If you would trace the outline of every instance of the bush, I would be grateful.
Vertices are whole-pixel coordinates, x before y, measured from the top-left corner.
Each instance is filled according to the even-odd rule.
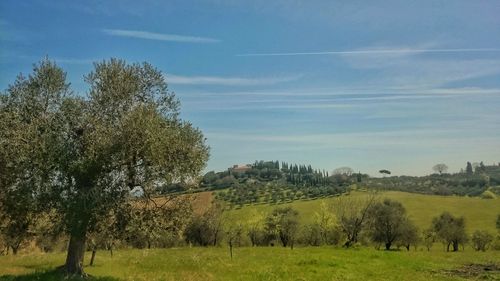
[[[487,190],[481,194],[481,198],[484,199],[496,199],[496,195],[492,192],[488,190]]]
[[[493,242],[493,235],[492,235],[486,231],[476,230],[473,234],[471,240],[473,244],[474,249],[477,251],[486,251],[491,243]]]
[[[304,226],[301,232],[299,242],[304,245],[313,246],[321,246],[323,243],[323,239],[321,233],[321,229],[319,225],[315,224],[310,224],[305,226]]]
[[[500,235],[498,236],[497,236],[495,240],[493,242],[491,246],[491,249],[495,250],[500,251]]]

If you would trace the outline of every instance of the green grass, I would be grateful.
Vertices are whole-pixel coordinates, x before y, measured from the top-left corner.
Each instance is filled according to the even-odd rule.
[[[388,198],[396,200],[402,203],[405,207],[409,215],[419,228],[423,229],[429,227],[433,217],[437,216],[444,211],[448,211],[455,215],[464,216],[466,220],[466,229],[471,233],[476,229],[487,230],[496,234],[495,224],[497,216],[500,212],[500,198],[494,199],[482,199],[478,197],[443,196],[418,194],[393,191],[389,191],[380,193],[381,198]],[[319,208],[321,202],[325,202],[329,204],[335,203],[336,197],[329,197],[315,200],[297,201],[290,203],[271,205],[267,204],[246,206],[240,209],[232,209],[228,214],[231,219],[245,221],[256,212],[268,212],[278,206],[291,206],[300,212],[301,222],[305,223],[310,221]],[[353,192],[350,196],[367,196],[366,192]]]
[[[476,252],[467,246],[465,251],[454,253],[445,253],[441,244],[436,244],[431,251],[380,251],[370,248],[347,249],[327,247],[302,247],[292,250],[279,247],[247,248],[235,248],[235,259],[230,260],[227,248],[187,248],[140,250],[118,250],[112,258],[105,252],[98,252],[95,266],[86,268],[87,272],[101,281],[132,280],[427,280],[461,280],[459,276],[444,272],[472,263],[483,264],[500,261],[500,251]],[[420,228],[428,227],[433,217],[444,211],[448,211],[456,215],[464,215],[467,221],[467,228],[469,233],[476,229],[484,229],[496,234],[495,225],[496,216],[500,211],[500,199],[486,199],[462,197],[447,197],[395,192],[384,192],[381,197],[387,197],[402,202],[412,218]],[[0,281],[60,280],[62,277],[55,269],[64,262],[65,253],[43,254],[33,254],[13,256],[0,256]],[[322,202],[335,203],[336,197],[289,203],[300,212],[302,222],[310,221]],[[265,212],[274,209],[276,205],[254,205],[227,212],[231,219],[244,221],[251,218],[256,211]],[[491,279],[500,280],[500,272],[486,273],[472,277],[476,279]],[[362,192],[355,192],[349,196],[367,196]]]
[[[443,272],[468,263],[488,263],[500,260],[500,251],[476,252],[468,249],[464,252],[450,253],[443,252],[439,246],[430,252],[424,251],[379,251],[369,248],[346,249],[325,247],[310,247],[293,249],[278,247],[264,247],[262,248],[236,248],[234,260],[230,260],[227,248],[192,248],[133,250],[118,250],[112,258],[106,252],[98,252],[95,267],[86,267],[86,271],[98,280],[250,280],[427,280],[462,280],[457,276]],[[53,269],[64,262],[64,253],[0,257],[0,280],[30,281],[35,280],[57,280],[61,277]],[[476,278],[500,278],[499,272],[485,274]]]

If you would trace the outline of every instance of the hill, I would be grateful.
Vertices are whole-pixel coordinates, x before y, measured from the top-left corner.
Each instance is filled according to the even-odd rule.
[[[500,199],[482,199],[478,197],[450,196],[427,195],[395,191],[385,191],[380,193],[380,197],[393,199],[401,202],[407,210],[410,217],[417,225],[421,229],[429,227],[433,218],[444,211],[447,211],[453,214],[465,217],[467,230],[471,232],[477,229],[483,229],[496,233],[495,224],[497,215],[500,214]],[[305,223],[312,220],[315,212],[317,212],[322,202],[329,204],[334,204],[338,197],[329,197],[313,200],[302,200],[281,204],[270,204],[248,205],[238,209],[233,209],[228,212],[228,216],[233,220],[247,220],[257,212],[268,212],[278,206],[290,206],[299,211],[301,221]],[[367,196],[366,192],[356,191],[344,196]]]
[[[500,165],[484,165],[483,162],[472,164],[468,162],[465,170],[458,173],[446,173],[446,164],[435,165],[443,168],[436,173],[424,176],[395,176],[373,177],[359,172],[355,173],[353,169],[346,167],[337,168],[330,173],[324,170],[313,169],[311,165],[299,165],[276,161],[255,161],[255,164],[236,165],[224,171],[217,172],[211,171],[204,175],[200,184],[202,190],[217,190],[217,198],[225,201],[232,206],[242,206],[246,204],[277,203],[287,203],[299,200],[307,200],[339,195],[347,191],[352,184],[369,190],[400,191],[423,194],[497,197],[500,193]],[[182,191],[182,186],[165,187],[164,192],[175,191]],[[389,170],[380,170],[385,175],[391,175]]]

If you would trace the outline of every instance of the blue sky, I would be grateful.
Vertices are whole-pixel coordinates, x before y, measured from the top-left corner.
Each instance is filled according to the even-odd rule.
[[[32,64],[47,54],[64,68],[75,92],[84,94],[87,89],[82,77],[92,69],[92,61],[116,57],[132,62],[148,61],[164,72],[170,87],[182,102],[182,116],[202,129],[212,150],[207,170],[221,170],[237,163],[250,163],[258,159],[303,163],[330,170],[344,165],[375,176],[380,169],[389,169],[395,174],[421,175],[430,173],[434,163],[446,163],[452,172],[464,167],[466,161],[492,163],[500,162],[500,8],[500,1],[265,1],[261,0],[247,1],[127,1],[23,1],[5,0],[0,2],[0,88],[4,90],[19,72],[28,73]]]

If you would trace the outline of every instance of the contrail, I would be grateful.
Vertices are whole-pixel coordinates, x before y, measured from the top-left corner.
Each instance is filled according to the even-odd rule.
[[[500,52],[500,48],[459,48],[457,49],[386,49],[362,50],[340,51],[333,51],[311,52],[305,52],[271,53],[259,53],[237,54],[236,56],[244,57],[257,56],[296,56],[319,55],[333,55],[356,54],[386,54],[409,53],[455,53],[478,52]]]

